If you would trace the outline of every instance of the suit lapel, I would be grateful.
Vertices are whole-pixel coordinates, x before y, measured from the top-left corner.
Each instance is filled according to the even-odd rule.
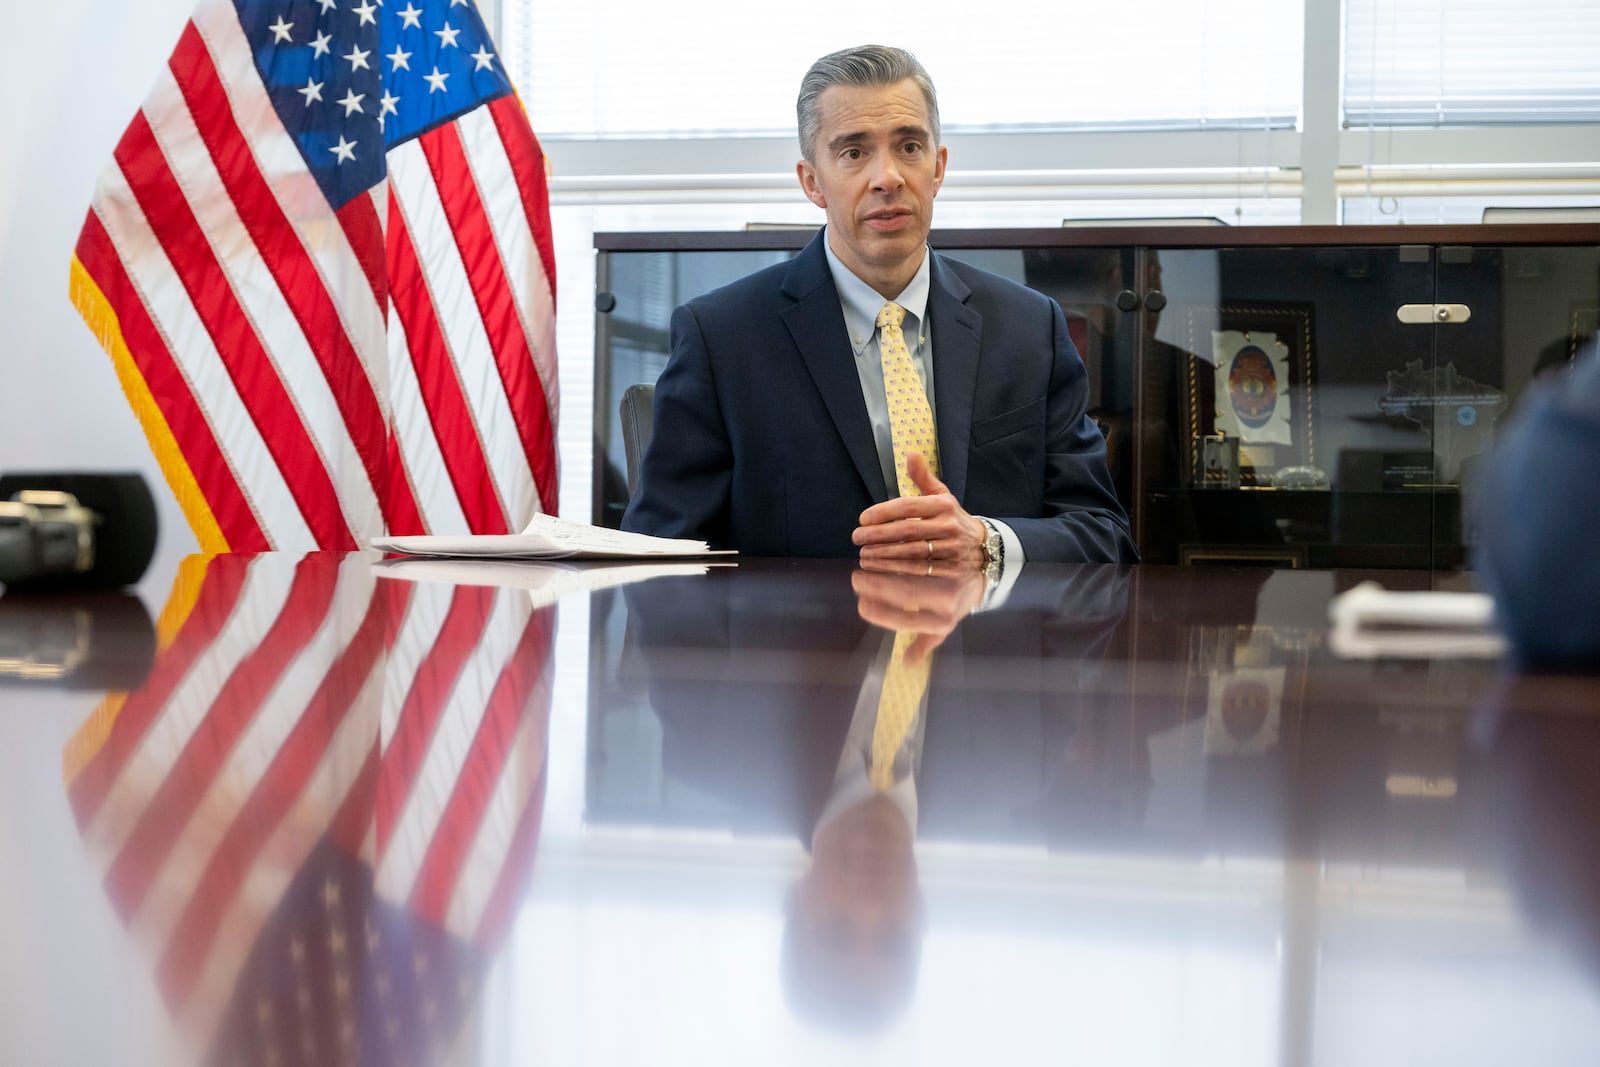
[[[932,334],[936,412],[942,479],[958,501],[964,499],[983,325],[983,316],[965,304],[971,289],[935,254],[932,260],[928,311]]]
[[[795,301],[781,315],[822,397],[838,433],[872,499],[882,501],[888,496],[870,423],[843,318],[839,296],[831,278],[822,245],[824,230],[792,262],[782,290]]]

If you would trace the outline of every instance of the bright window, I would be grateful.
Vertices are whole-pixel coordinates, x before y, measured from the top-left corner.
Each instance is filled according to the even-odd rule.
[[[1346,0],[1344,100],[1347,126],[1463,126],[1510,123],[1600,122],[1600,4],[1593,0],[1542,0],[1536,3],[1516,3],[1505,0]]]
[[[935,79],[945,129],[1292,127],[1301,101],[1302,5],[1281,0],[1136,0],[1121,4],[1047,4],[999,0],[975,10],[970,0],[928,0],[887,31],[856,0],[819,0],[800,6],[752,0],[704,0],[665,5],[653,0],[613,0],[601,6],[551,0],[506,0],[502,41],[509,66],[541,138],[793,133],[796,88],[810,63],[825,53],[878,37],[913,51]]]

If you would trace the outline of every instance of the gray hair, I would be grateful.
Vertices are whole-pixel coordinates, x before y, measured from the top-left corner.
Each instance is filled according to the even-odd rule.
[[[817,60],[803,78],[797,102],[798,133],[803,155],[808,162],[815,164],[815,143],[821,128],[820,98],[826,89],[839,85],[862,87],[890,85],[910,78],[922,92],[926,103],[934,146],[940,144],[940,120],[935,88],[929,75],[914,55],[904,49],[877,45],[864,45],[832,53]]]

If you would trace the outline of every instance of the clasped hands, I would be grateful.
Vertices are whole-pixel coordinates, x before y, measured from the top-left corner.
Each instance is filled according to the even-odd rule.
[[[986,564],[982,547],[988,533],[985,524],[964,510],[944,484],[934,476],[921,452],[907,453],[907,473],[921,491],[921,496],[899,496],[867,508],[860,516],[851,540],[860,548],[860,564],[863,569],[896,574],[952,577],[980,572]]]

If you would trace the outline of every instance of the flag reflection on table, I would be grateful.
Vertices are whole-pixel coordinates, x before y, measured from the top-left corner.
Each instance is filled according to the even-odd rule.
[[[64,762],[69,797],[87,847],[104,873],[108,898],[154,965],[156,981],[182,1035],[208,1063],[395,1063],[436,1058],[459,1041],[479,980],[507,930],[532,867],[543,799],[555,608],[536,609],[523,590],[380,581],[362,555],[313,553],[303,556],[195,556],[185,562],[158,625],[160,651],[144,688],[102,704],[69,745]]]

